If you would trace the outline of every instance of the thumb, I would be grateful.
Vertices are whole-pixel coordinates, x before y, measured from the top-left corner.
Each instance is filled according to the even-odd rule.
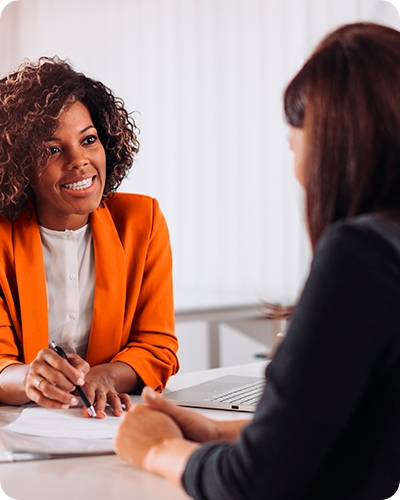
[[[163,402],[162,400],[164,399],[161,395],[156,392],[150,387],[149,386],[145,386],[142,391],[141,396],[143,401],[151,407],[155,409],[161,409]]]
[[[181,408],[180,408],[172,402],[166,399],[161,395],[157,393],[150,387],[146,386],[143,390],[141,395],[142,399],[150,408],[161,411],[168,414],[172,417],[175,417],[180,414]]]

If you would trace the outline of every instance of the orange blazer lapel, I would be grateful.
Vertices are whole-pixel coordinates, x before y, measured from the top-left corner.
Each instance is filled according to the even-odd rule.
[[[15,269],[20,302],[20,311],[22,326],[22,338],[25,363],[30,363],[41,349],[48,347],[48,312],[45,273],[41,240],[36,214],[32,210],[32,217],[28,219],[28,215],[25,210],[14,223]]]
[[[121,350],[121,342],[124,325],[124,318],[126,294],[126,278],[125,253],[113,220],[107,207],[99,207],[90,217],[93,241],[95,269],[95,280],[94,305],[92,325],[86,359],[91,365],[108,362]]]

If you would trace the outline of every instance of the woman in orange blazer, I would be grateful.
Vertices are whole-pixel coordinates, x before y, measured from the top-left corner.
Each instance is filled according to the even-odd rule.
[[[0,121],[2,129],[0,147],[0,401],[7,404],[22,404],[31,400],[50,408],[66,408],[78,404],[74,387],[82,386],[90,402],[95,405],[97,416],[103,419],[107,402],[117,416],[131,406],[128,393],[140,390],[145,384],[161,391],[168,379],[178,368],[172,293],[172,261],[167,225],[156,200],[140,195],[115,193],[131,165],[139,147],[136,135],[136,126],[119,99],[104,85],[74,71],[69,64],[56,58],[42,58],[35,64],[26,62],[14,73],[0,81]],[[68,353],[68,362],[48,347],[53,339]]]

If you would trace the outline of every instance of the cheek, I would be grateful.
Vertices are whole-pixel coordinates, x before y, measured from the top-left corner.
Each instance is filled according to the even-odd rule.
[[[303,156],[298,154],[299,153],[295,153],[294,156],[294,174],[299,183],[304,187],[304,160]]]
[[[98,155],[97,153],[96,163],[101,174],[103,178],[103,180],[105,180],[106,172],[106,155],[104,149],[101,151],[99,151]]]
[[[293,162],[294,174],[299,183],[304,186],[305,159],[305,142],[304,133],[302,129],[291,129],[290,138],[290,146],[293,153]]]
[[[46,168],[40,175],[36,174],[35,174],[31,180],[31,186],[35,193],[36,192],[40,192],[48,190],[53,184],[54,182],[53,176],[51,174],[50,169]]]

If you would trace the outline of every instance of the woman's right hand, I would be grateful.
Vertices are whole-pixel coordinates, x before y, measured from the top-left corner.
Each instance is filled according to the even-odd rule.
[[[40,405],[48,408],[59,409],[67,409],[71,406],[78,404],[78,398],[73,394],[76,386],[82,386],[85,382],[85,376],[88,372],[90,368],[89,364],[77,355],[73,354],[68,356],[68,360],[64,359],[51,349],[47,348],[40,351],[34,361],[30,365],[25,380],[25,391],[28,398]]]

